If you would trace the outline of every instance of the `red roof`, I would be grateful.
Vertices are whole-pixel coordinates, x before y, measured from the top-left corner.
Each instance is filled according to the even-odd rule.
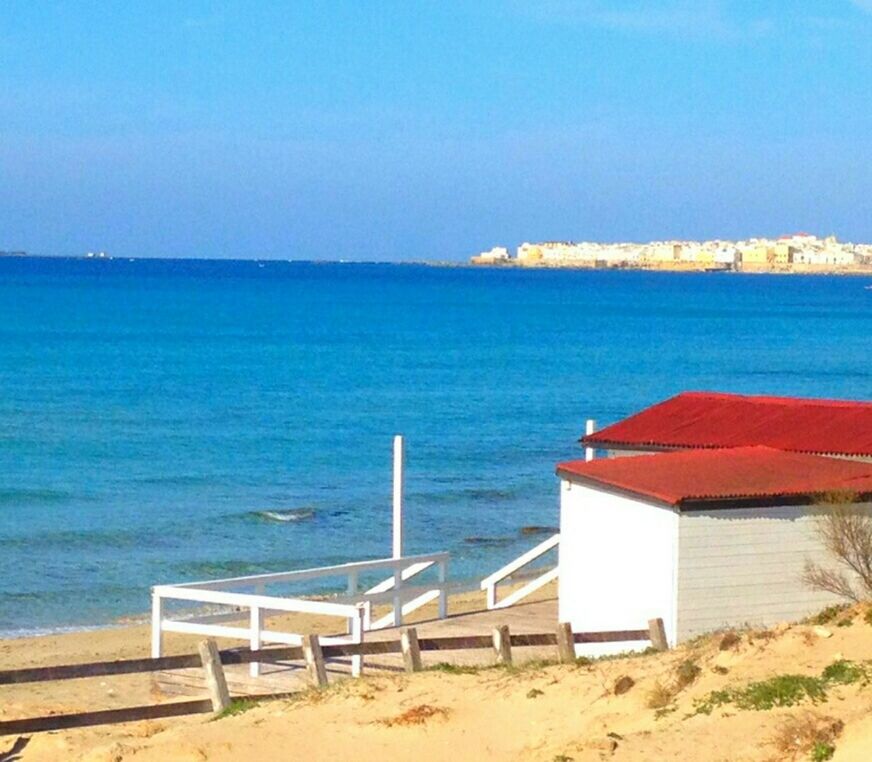
[[[760,502],[784,505],[809,502],[809,498],[820,493],[845,490],[857,493],[865,498],[872,495],[872,463],[788,452],[761,446],[721,450],[684,450],[653,455],[607,458],[587,462],[579,459],[557,465],[557,474],[567,479],[611,488],[641,496],[671,505],[691,507],[687,504],[728,501],[734,504]]]
[[[790,451],[861,456],[872,456],[872,403],[783,397],[753,396],[705,392],[684,392],[581,439],[587,445],[619,449],[640,449],[716,448],[764,445]]]

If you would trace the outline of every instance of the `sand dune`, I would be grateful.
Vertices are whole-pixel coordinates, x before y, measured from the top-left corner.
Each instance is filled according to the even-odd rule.
[[[74,759],[99,762],[167,760],[415,760],[419,762],[470,759],[519,760],[694,760],[743,762],[811,758],[809,750],[784,730],[791,719],[797,728],[817,728],[835,748],[834,760],[872,760],[872,689],[860,672],[872,669],[872,626],[860,609],[824,625],[801,624],[764,631],[738,633],[738,637],[711,636],[668,653],[644,655],[577,665],[536,665],[510,670],[494,666],[463,675],[438,671],[346,681],[322,691],[305,692],[297,700],[266,702],[232,716],[211,720],[200,718],[33,736],[24,751],[23,760]],[[753,682],[766,681],[782,674],[816,678],[823,692],[814,702],[802,693],[791,707],[741,708],[738,698],[711,709],[710,715],[696,711],[716,691],[741,690]],[[775,695],[789,696],[790,680]],[[626,690],[615,695],[619,679]],[[822,673],[836,676],[822,681]],[[772,697],[760,689],[764,701]]]

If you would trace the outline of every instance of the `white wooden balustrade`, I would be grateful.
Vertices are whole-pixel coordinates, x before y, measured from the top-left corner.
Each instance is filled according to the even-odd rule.
[[[513,605],[550,582],[558,578],[560,569],[556,565],[501,600],[497,601],[497,587],[498,583],[515,573],[525,566],[559,545],[561,535],[555,534],[481,581],[480,588],[487,591],[487,609],[494,609],[503,608]]]
[[[365,631],[402,625],[404,616],[438,598],[438,616],[443,619],[447,614],[447,575],[448,553],[429,554],[351,563],[333,566],[199,582],[156,586],[152,588],[152,658],[159,658],[162,654],[163,632],[173,632],[245,640],[254,651],[266,644],[302,645],[303,633],[285,632],[266,628],[266,617],[291,612],[343,618],[347,621],[346,635],[320,638],[322,643],[362,643]],[[346,577],[345,592],[328,601],[266,594],[267,585],[295,583],[333,577]],[[216,605],[234,607],[233,611],[181,619],[168,618],[164,604],[168,600],[185,601],[202,606]],[[359,579],[364,574],[383,570],[391,573],[387,579],[365,590],[360,590]],[[412,587],[405,582],[436,566],[437,581]],[[372,622],[372,605],[391,604],[391,612]],[[353,656],[352,674],[360,674],[362,656]],[[259,675],[259,664],[251,663],[251,675]],[[238,623],[247,610],[247,624]],[[254,592],[239,592],[240,587]]]

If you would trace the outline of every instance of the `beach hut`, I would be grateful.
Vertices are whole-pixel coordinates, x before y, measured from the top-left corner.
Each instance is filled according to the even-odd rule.
[[[790,397],[756,396],[707,392],[684,392],[596,432],[589,432],[580,440],[586,448],[595,448],[613,455],[695,448],[713,449],[757,445],[764,445],[788,451],[830,455],[841,457],[872,459],[872,402],[807,399]]]
[[[574,631],[636,630],[651,618],[662,617],[670,645],[720,628],[794,621],[837,601],[833,595],[810,589],[801,579],[806,560],[832,565],[817,536],[821,492],[844,491],[856,496],[857,510],[872,512],[872,463],[791,452],[760,446],[713,450],[686,450],[591,461],[577,460],[557,465],[560,481],[559,620],[572,623]],[[593,655],[630,649],[631,643],[585,646],[581,652]]]

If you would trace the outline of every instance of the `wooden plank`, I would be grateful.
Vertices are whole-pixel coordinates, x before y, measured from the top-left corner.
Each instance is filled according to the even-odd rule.
[[[649,640],[649,630],[630,630],[626,631],[613,631],[597,632],[575,633],[573,637],[575,643],[603,643],[628,641]]]
[[[512,662],[511,645],[511,638],[508,625],[503,625],[494,629],[492,635],[494,652],[495,652],[497,663],[507,666],[511,666]]]
[[[155,705],[148,705],[63,715],[53,715],[0,722],[0,735],[20,734],[91,726],[180,716],[213,711],[211,700],[206,699]]]
[[[202,664],[198,653],[178,656],[164,657],[157,659],[148,658],[89,663],[9,670],[0,672],[0,685],[5,685],[95,677],[197,667]]]
[[[318,636],[314,634],[309,634],[304,639],[303,650],[310,682],[314,687],[321,688],[326,687],[328,682],[324,658]]]
[[[208,639],[201,641],[198,645],[207,687],[212,704],[212,708],[215,713],[219,713],[229,708],[231,701],[218,648],[214,640]]]
[[[558,660],[562,663],[571,663],[575,661],[575,650],[573,633],[571,628],[571,624],[565,622],[559,624],[556,633]]]
[[[664,623],[661,617],[649,620],[649,637],[653,648],[659,651],[666,651],[669,647],[666,635]]]
[[[404,630],[401,634],[401,645],[405,670],[408,672],[419,672],[422,668],[422,663],[418,638],[416,629],[412,627]]]
[[[208,699],[195,700],[151,705],[146,705],[63,715],[52,715],[23,719],[0,721],[0,736],[31,733],[155,719],[159,719],[196,714],[208,713],[212,711],[212,702]],[[254,694],[246,697],[253,701],[261,701],[290,698],[296,694],[292,692],[285,692]]]
[[[452,636],[436,638],[419,638],[419,646],[422,651],[461,650],[473,648],[488,648],[492,646],[492,638],[489,636],[480,636],[470,635],[468,636]]]

